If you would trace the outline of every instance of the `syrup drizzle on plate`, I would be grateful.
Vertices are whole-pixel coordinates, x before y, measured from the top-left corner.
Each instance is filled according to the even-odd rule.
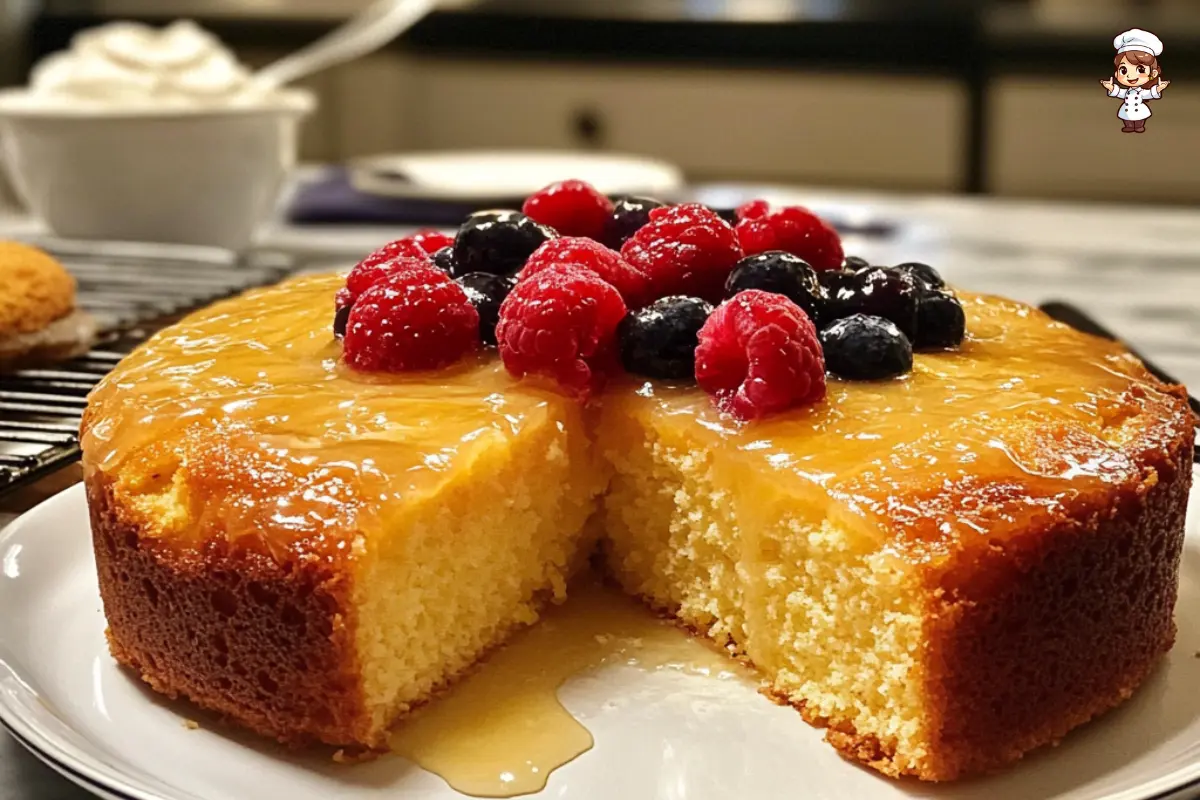
[[[390,741],[392,750],[443,778],[456,791],[476,797],[511,797],[541,791],[554,770],[591,749],[594,741],[589,731],[562,706],[556,692],[571,677],[592,670],[621,664],[645,670],[670,670],[722,679],[749,677],[751,673],[724,653],[652,614],[616,590],[590,583],[578,586],[564,605],[547,610],[539,624],[517,635],[508,645],[492,654],[477,671],[397,726]]]

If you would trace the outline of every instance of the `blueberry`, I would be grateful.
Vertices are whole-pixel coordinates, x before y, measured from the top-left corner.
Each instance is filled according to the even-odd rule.
[[[892,268],[893,270],[909,274],[917,283],[919,287],[926,289],[941,289],[945,287],[945,282],[937,271],[929,265],[918,262],[906,262]]]
[[[557,233],[550,228],[539,224],[520,212],[508,210],[479,212],[469,216],[458,231],[453,248],[453,267],[455,277],[475,272],[485,272],[498,275],[510,274],[520,269],[531,254],[544,242],[557,237]]]
[[[349,316],[353,306],[351,303],[336,309],[333,325],[333,330],[335,337],[340,338],[344,337],[348,323]]]
[[[618,330],[622,362],[628,372],[655,378],[682,380],[694,378],[695,351],[698,343],[697,334],[712,311],[712,306],[703,300],[691,297],[669,296],[658,300],[652,304],[627,315]]]
[[[449,274],[454,274],[453,264],[454,264],[453,246],[447,246],[438,250],[431,255],[430,259],[434,266]]]
[[[857,256],[845,256],[843,264],[843,269],[850,270],[859,270],[872,266],[867,260]]]
[[[806,261],[792,254],[781,251],[768,251],[744,258],[737,263],[727,279],[725,287],[727,297],[748,289],[757,289],[786,296],[803,309],[810,318],[816,318],[818,308],[822,301],[822,292],[816,272]]]
[[[496,343],[495,332],[501,304],[515,285],[515,279],[507,276],[500,276],[485,272],[475,272],[463,275],[456,280],[466,293],[469,299],[476,309],[480,318],[480,335],[484,344],[492,345]]]
[[[738,222],[737,210],[733,208],[722,208],[711,206],[707,207],[711,210],[731,226],[735,226]]]
[[[822,328],[836,320],[856,314],[880,316],[893,322],[910,340],[914,337],[916,329],[917,302],[920,293],[915,279],[909,274],[881,267],[873,267],[853,273],[853,277],[828,278],[832,286],[825,289],[825,298],[819,317]]]
[[[837,376],[851,380],[878,380],[898,376],[911,370],[913,361],[912,347],[909,340],[894,323],[881,317],[863,314],[855,314],[832,323],[820,334],[827,370]]]
[[[614,210],[607,224],[603,243],[613,249],[618,249],[639,229],[649,222],[649,213],[652,209],[663,207],[664,203],[650,198],[637,196],[619,198],[614,205]]]
[[[854,312],[847,308],[858,292],[859,283],[855,271],[840,269],[817,271],[818,282],[823,296],[814,321],[819,327]]]
[[[941,290],[934,289],[926,291],[921,297],[918,304],[916,337],[913,341],[914,348],[921,350],[954,348],[960,345],[965,335],[965,314],[960,302],[953,294]]]
[[[845,285],[852,283],[856,285],[855,278],[856,273],[852,270],[843,268],[817,271],[818,282],[827,293],[835,290]]]

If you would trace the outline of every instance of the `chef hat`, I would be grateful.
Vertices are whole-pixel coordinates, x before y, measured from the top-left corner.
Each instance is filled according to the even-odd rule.
[[[1135,28],[1120,34],[1113,41],[1118,54],[1130,51],[1140,51],[1149,53],[1156,57],[1162,53],[1163,49],[1162,41],[1155,35],[1147,31]]]

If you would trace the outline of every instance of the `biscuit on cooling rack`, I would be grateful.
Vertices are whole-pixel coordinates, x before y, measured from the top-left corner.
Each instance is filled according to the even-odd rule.
[[[67,270],[52,256],[34,247],[16,242],[0,241],[0,369],[19,367],[73,356],[85,351],[93,340],[96,328],[94,319],[76,308],[76,282]]]

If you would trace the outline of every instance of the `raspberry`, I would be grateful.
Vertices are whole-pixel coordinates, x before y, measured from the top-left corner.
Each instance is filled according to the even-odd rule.
[[[546,242],[533,253],[517,277],[519,281],[527,279],[557,264],[573,264],[589,270],[618,290],[628,307],[639,307],[646,299],[648,284],[646,277],[630,265],[616,252],[590,239],[579,237],[566,237]]]
[[[454,245],[455,236],[431,228],[423,228],[397,242],[410,242],[417,245],[425,253],[431,255],[443,248]]]
[[[817,270],[839,269],[842,264],[844,255],[839,235],[831,226],[809,210],[796,206],[790,206],[756,217],[745,216],[736,227],[737,235],[742,248],[749,255],[775,250],[783,250],[802,258]]]
[[[374,251],[358,263],[369,266],[391,260],[398,257],[408,257],[428,260],[429,254],[415,241],[410,236],[393,241]]]
[[[479,342],[479,315],[462,288],[438,269],[428,265],[421,269],[409,269],[394,273],[360,294],[350,313],[343,346],[343,356],[348,364],[358,370],[391,372],[432,369],[451,363],[476,347]]]
[[[342,306],[355,303],[360,296],[377,283],[396,273],[416,270],[420,271],[431,267],[431,263],[425,258],[400,255],[388,258],[374,259],[374,254],[355,266],[348,275],[345,289],[337,294],[336,302]]]
[[[505,368],[516,377],[534,374],[550,375],[571,395],[583,400],[602,385],[606,373],[616,362],[616,329],[627,311],[616,289],[585,268],[570,264],[559,264],[548,267],[518,284],[502,304],[496,333],[499,349]]]
[[[700,204],[687,204],[654,209],[650,212],[650,222],[638,230],[622,247],[621,254],[632,267],[646,276],[650,283],[648,301],[671,295],[696,296],[715,303],[721,300],[726,278],[743,255],[733,229],[712,210]]]
[[[739,206],[736,210],[736,215],[739,220],[746,219],[756,219],[764,217],[769,213],[769,202],[760,199],[750,201]]]
[[[783,296],[758,290],[747,290],[737,294],[714,311],[699,332],[696,354],[696,378],[700,386],[715,397],[717,406],[743,420],[759,418],[791,407],[815,403],[824,398],[826,390],[824,358],[815,327],[810,319],[795,303]]]
[[[522,207],[522,213],[540,223],[549,226],[563,236],[586,237],[598,240],[603,238],[607,224],[614,210],[612,202],[588,183],[578,180],[567,180],[548,186],[527,198]]]

